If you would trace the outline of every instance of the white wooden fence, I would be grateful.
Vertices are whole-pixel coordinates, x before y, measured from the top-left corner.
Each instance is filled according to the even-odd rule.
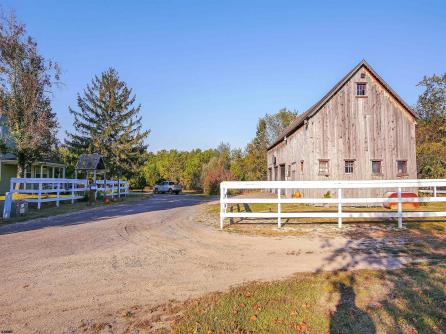
[[[446,202],[446,197],[436,197],[443,192],[436,189],[440,188],[446,189],[446,180],[440,179],[431,180],[426,179],[422,180],[375,180],[353,181],[258,181],[254,182],[244,181],[228,181],[220,183],[220,229],[224,227],[224,218],[276,218],[279,229],[282,224],[282,218],[338,218],[338,227],[342,227],[342,218],[397,218],[399,228],[402,227],[403,218],[441,217],[446,216],[446,211],[409,211],[403,212],[403,203],[421,203]],[[338,193],[336,198],[284,198],[281,192],[286,189],[319,189],[334,190]],[[343,189],[359,189],[379,188],[386,191],[392,191],[397,193],[397,197],[393,198],[384,197],[364,198],[351,198],[343,197],[342,193]],[[337,204],[337,212],[282,212],[281,204]],[[227,212],[227,204],[251,204],[253,203],[264,203],[277,204],[277,212]],[[238,190],[276,190],[277,198],[229,198],[228,193],[231,189]],[[397,211],[383,211],[375,212],[367,211],[343,212],[343,204],[364,205],[381,205],[385,203],[397,203]],[[428,197],[421,197],[403,198],[402,193],[408,188],[411,192],[415,189],[433,195]]]
[[[39,210],[42,202],[55,202],[58,207],[61,201],[71,201],[72,204],[77,199],[84,198],[86,191],[87,193],[90,189],[87,179],[47,178],[11,178],[10,183],[10,193],[13,194],[15,193],[33,195],[37,195],[37,198],[24,198],[23,200],[30,203],[36,203]],[[118,180],[106,180],[106,183],[102,180],[98,180],[96,184],[97,188],[97,191],[104,192],[108,196],[127,195],[129,191],[129,185],[128,181]]]

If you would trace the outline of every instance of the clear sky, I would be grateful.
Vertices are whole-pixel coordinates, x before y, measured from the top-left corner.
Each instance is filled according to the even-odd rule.
[[[83,90],[93,76],[113,65],[134,92],[141,104],[144,127],[152,130],[148,142],[150,150],[204,148],[214,147],[221,142],[228,142],[234,147],[243,147],[254,136],[257,119],[267,113],[272,113],[283,107],[303,112],[320,98],[344,75],[364,57],[410,106],[415,104],[420,90],[416,85],[424,75],[446,72],[446,1],[239,1],[167,1],[108,1],[78,0],[67,1],[3,0],[3,8],[15,10],[18,18],[26,24],[29,32],[38,41],[42,55],[60,62],[64,86],[55,90],[53,107],[61,123],[60,137],[63,138],[65,130],[72,130],[72,119],[68,111],[68,106],[76,107],[76,93]]]

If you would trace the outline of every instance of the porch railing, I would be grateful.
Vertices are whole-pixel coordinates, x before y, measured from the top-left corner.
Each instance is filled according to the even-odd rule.
[[[352,181],[258,181],[254,182],[244,181],[228,181],[220,183],[220,228],[224,228],[224,219],[229,218],[272,218],[277,219],[278,228],[282,227],[282,218],[337,218],[338,226],[342,228],[343,218],[397,218],[398,228],[403,227],[403,218],[446,217],[446,211],[403,211],[403,203],[437,203],[446,202],[446,197],[439,196],[446,188],[446,180],[442,179],[428,180],[374,180]],[[294,189],[298,190],[313,189],[334,190],[337,194],[336,198],[284,198],[281,190]],[[253,204],[255,203],[277,204],[277,212],[227,212],[228,204]],[[322,211],[314,212],[303,211],[299,212],[282,212],[282,204],[336,204],[335,209],[331,212]],[[343,204],[356,205],[382,205],[386,203],[397,203],[397,211],[382,211],[376,212],[366,211],[344,212]],[[276,192],[277,196],[273,198],[228,197],[228,193],[232,190],[258,190],[271,190]],[[347,197],[342,194],[344,189],[383,189],[383,197]],[[428,194],[432,196],[414,197],[403,197],[404,190],[412,191],[416,188],[418,193]],[[397,193],[395,198],[384,197],[384,191],[391,191]]]

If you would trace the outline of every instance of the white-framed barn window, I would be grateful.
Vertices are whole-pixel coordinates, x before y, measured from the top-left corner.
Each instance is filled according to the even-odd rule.
[[[356,86],[356,96],[366,96],[366,83],[357,83]]]
[[[345,160],[344,163],[344,170],[345,174],[353,174],[354,168],[354,160]]]

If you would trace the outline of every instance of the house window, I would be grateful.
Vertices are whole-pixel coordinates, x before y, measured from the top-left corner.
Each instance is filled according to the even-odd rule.
[[[304,160],[301,160],[300,163],[300,171],[302,175],[304,172]]]
[[[382,164],[381,160],[373,160],[372,163],[372,174],[375,175],[381,175],[382,173]]]
[[[345,160],[345,165],[344,170],[345,174],[353,174],[354,164],[354,160]]]
[[[31,167],[32,166],[27,166],[25,172],[25,177],[28,178],[32,178]]]
[[[268,171],[268,181],[272,181],[272,168],[269,168]]]
[[[288,165],[287,177],[290,178],[291,174],[291,165]]]
[[[397,160],[397,175],[401,176],[403,175],[407,175],[407,160]]]
[[[329,175],[329,160],[319,160],[319,175]]]
[[[366,96],[366,84],[364,83],[357,83],[356,90],[356,95],[359,96]]]

